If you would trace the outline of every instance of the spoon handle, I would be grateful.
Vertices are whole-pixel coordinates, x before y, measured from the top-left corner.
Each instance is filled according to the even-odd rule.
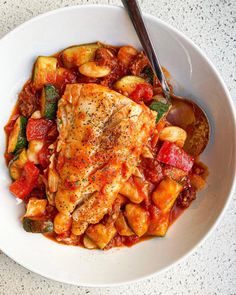
[[[140,41],[147,56],[148,57],[154,71],[160,82],[162,86],[162,88],[167,99],[171,98],[170,97],[170,90],[163,72],[158,58],[155,52],[153,45],[151,41],[147,30],[138,4],[136,0],[122,0],[122,2],[129,15]]]

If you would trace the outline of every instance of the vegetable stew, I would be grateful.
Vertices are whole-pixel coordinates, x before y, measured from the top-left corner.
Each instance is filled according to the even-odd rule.
[[[61,243],[82,246],[88,249],[109,249],[113,247],[129,246],[153,236],[162,237],[166,235],[168,228],[196,197],[197,191],[204,188],[207,174],[207,168],[184,150],[184,144],[188,135],[187,130],[171,125],[166,118],[171,106],[165,99],[160,83],[154,74],[145,53],[128,45],[117,47],[97,42],[69,47],[52,56],[39,56],[35,61],[32,76],[26,83],[21,91],[15,108],[5,128],[7,140],[5,156],[12,182],[9,189],[14,197],[20,199],[25,203],[26,211],[22,219],[23,228],[28,232],[40,233]]]

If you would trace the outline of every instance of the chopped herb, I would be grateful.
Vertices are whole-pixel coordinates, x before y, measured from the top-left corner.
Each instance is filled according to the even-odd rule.
[[[164,103],[160,101],[154,101],[154,103],[153,101],[149,107],[151,109],[157,112],[156,123],[158,123],[161,118],[166,114],[170,107],[171,106],[167,103]]]

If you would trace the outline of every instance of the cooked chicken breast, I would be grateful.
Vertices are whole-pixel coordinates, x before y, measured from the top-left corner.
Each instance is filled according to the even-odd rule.
[[[135,170],[143,147],[147,142],[155,125],[156,114],[143,104],[137,104],[128,98],[118,93],[100,85],[92,84],[71,84],[66,86],[65,93],[59,102],[57,115],[58,119],[59,139],[57,148],[58,160],[59,184],[55,199],[56,206],[59,212],[67,214],[73,212],[73,225],[72,232],[75,234],[80,234],[84,232],[89,223],[96,223],[100,221],[106,213],[110,210],[119,190]]]

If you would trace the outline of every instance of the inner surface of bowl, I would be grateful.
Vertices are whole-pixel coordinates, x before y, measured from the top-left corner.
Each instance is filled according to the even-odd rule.
[[[211,136],[209,144],[200,159],[209,167],[210,172],[207,182],[207,188],[197,195],[197,199],[187,211],[172,225],[165,238],[155,238],[138,244],[133,247],[116,249],[103,252],[95,250],[91,251],[78,247],[60,245],[40,235],[25,233],[19,220],[24,209],[9,192],[8,187],[10,180],[3,156],[5,147],[5,136],[3,128],[9,117],[17,98],[17,94],[30,75],[33,63],[38,55],[50,55],[70,45],[99,41],[115,45],[130,44],[139,48],[141,47],[131,24],[123,9],[117,7],[99,6],[84,6],[58,10],[36,18],[13,31],[0,41],[0,75],[1,79],[0,96],[2,102],[0,112],[0,137],[2,144],[0,148],[0,193],[1,197],[0,216],[0,247],[5,253],[24,266],[40,274],[59,281],[81,285],[98,286],[117,284],[141,278],[154,273],[172,264],[192,249],[199,241],[203,239],[215,223],[225,205],[233,184],[235,171],[235,124],[232,107],[227,91],[218,75],[212,66],[197,48],[188,40],[169,26],[150,16],[145,17],[152,39],[163,66],[167,68],[171,74],[176,94],[185,95],[193,98],[206,112],[209,118],[211,126]]]

